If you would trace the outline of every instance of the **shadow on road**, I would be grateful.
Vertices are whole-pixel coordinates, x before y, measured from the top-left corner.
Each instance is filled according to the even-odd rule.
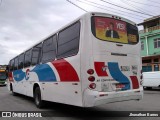
[[[47,102],[45,108],[46,109],[51,112],[52,112],[57,115],[61,117],[74,117],[72,116],[77,117],[90,117],[94,118],[99,117],[115,117],[122,116],[124,115],[125,117],[125,113],[123,112],[107,111],[106,110],[94,107],[90,108],[85,108],[79,107],[68,105],[56,103],[51,102]]]
[[[128,116],[128,111],[127,113],[122,111],[123,112],[113,111],[107,111],[105,108],[105,110],[101,108],[92,107],[90,108],[85,108],[79,107],[68,105],[58,103],[50,102],[45,102],[45,107],[44,105],[43,109],[38,109],[37,111],[44,113],[45,116],[50,117],[67,117],[84,118],[101,118],[106,117],[104,118],[109,117],[116,117],[118,118],[120,116]],[[18,94],[15,96],[19,98],[18,99],[24,100],[29,103],[34,105],[34,101],[33,98],[29,97],[19,94]]]
[[[145,88],[143,89],[146,91],[160,91],[160,88],[158,87],[154,87],[149,89]]]
[[[0,85],[0,87],[6,87],[6,85]]]

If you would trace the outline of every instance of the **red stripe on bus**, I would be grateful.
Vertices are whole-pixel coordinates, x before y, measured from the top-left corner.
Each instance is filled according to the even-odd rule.
[[[59,60],[56,60],[52,62],[52,63],[56,69],[60,77],[60,81],[65,82],[79,81],[79,78],[77,73],[73,67],[70,63],[63,59]]]
[[[138,89],[139,88],[139,84],[137,76],[130,76],[130,77],[132,81],[132,88],[134,89]]]
[[[8,78],[11,83],[13,81],[13,77],[12,72],[9,72],[8,74]]]
[[[108,76],[105,66],[105,62],[94,62],[95,72],[96,70],[97,75],[102,77],[102,76],[106,77],[104,76]]]

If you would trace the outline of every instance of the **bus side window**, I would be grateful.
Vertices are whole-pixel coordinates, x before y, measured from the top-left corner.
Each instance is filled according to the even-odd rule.
[[[49,38],[43,42],[42,53],[42,63],[50,62],[54,60],[55,60],[56,54],[56,50],[57,42],[56,38],[57,38],[55,34],[54,36],[53,36]]]
[[[42,48],[42,43],[39,44],[33,47],[32,52],[31,65],[35,65],[40,63],[41,54]]]
[[[24,53],[20,55],[19,58],[18,69],[22,69],[23,68],[24,60]]]
[[[25,54],[24,67],[29,67],[31,64],[31,57],[32,49],[31,49],[27,51],[26,50]]]
[[[63,30],[59,32],[58,39],[58,46],[57,57],[58,59],[70,56],[72,56],[77,54],[79,50],[79,46],[80,32],[80,21],[79,21],[75,23]]]
[[[18,68],[18,57],[15,58],[14,66],[14,70],[17,70]]]
[[[9,70],[11,73],[14,69],[14,59],[12,59],[9,66]]]
[[[8,71],[11,72],[11,59],[8,65]]]

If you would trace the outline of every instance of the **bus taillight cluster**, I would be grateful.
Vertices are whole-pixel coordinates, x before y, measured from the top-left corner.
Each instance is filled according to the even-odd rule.
[[[94,82],[95,81],[95,77],[93,76],[94,72],[94,70],[92,69],[88,69],[87,72],[89,75],[92,75],[88,77],[88,79],[90,82]],[[94,89],[96,88],[96,84],[94,83],[90,83],[89,88]]]

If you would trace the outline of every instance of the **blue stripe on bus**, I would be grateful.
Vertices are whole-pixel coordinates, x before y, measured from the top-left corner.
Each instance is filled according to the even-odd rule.
[[[120,71],[119,66],[117,62],[108,62],[108,68],[113,79],[114,79],[120,83],[124,84],[126,86],[121,90],[125,89],[123,90],[130,89],[130,82],[128,78]]]
[[[57,81],[56,78],[55,74],[52,69],[48,64],[40,64],[42,65],[38,65],[32,70],[29,72],[35,72],[37,75],[39,79],[39,81],[46,81],[50,82]]]
[[[13,74],[14,80],[19,81],[23,80],[25,77],[25,72],[24,72],[21,70],[17,70],[13,71]]]

